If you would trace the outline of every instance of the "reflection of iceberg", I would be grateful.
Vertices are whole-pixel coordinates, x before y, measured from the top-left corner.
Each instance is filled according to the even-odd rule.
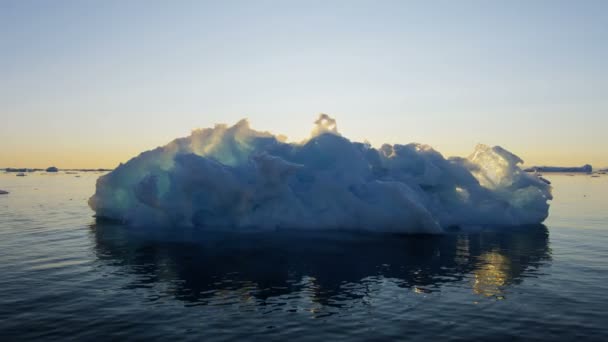
[[[269,133],[252,130],[244,120],[231,127],[219,125],[212,129],[195,130],[190,137],[177,139],[165,146],[141,154],[98,180],[96,192],[89,202],[98,217],[115,219],[135,225],[171,225],[222,228],[278,229],[282,228],[313,229],[342,229],[436,233],[451,225],[514,225],[540,223],[547,217],[550,187],[536,177],[523,173],[518,166],[520,159],[502,148],[479,145],[470,158],[445,158],[426,144],[384,145],[378,150],[366,144],[352,142],[338,134],[336,121],[324,114],[317,121],[311,139],[298,144],[288,144]]]
[[[173,232],[163,229],[130,229],[124,226],[97,223],[92,230],[96,243],[96,256],[111,268],[119,265],[125,271],[132,274],[130,287],[150,288],[154,283],[162,283],[157,288],[162,292],[186,301],[213,303],[231,298],[256,303],[256,299],[267,302],[278,296],[285,300],[305,293],[308,299],[323,306],[334,306],[369,295],[371,291],[382,291],[382,287],[367,286],[371,284],[384,284],[388,281],[397,288],[405,288],[417,292],[440,291],[443,284],[459,282],[465,287],[473,283],[473,292],[486,296],[499,296],[507,286],[521,282],[523,278],[534,275],[534,269],[550,260],[547,229],[541,225],[529,226],[467,234],[446,234],[442,236],[390,236],[374,234],[321,234],[297,232],[247,233],[205,232],[189,229]],[[489,265],[498,266],[495,273],[488,273]]]

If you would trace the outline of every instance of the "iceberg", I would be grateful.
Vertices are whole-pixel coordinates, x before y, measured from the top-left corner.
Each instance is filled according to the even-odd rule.
[[[95,193],[88,201],[97,218],[116,220],[135,226],[199,227],[214,230],[347,230],[437,234],[453,227],[480,226],[511,226],[541,223],[547,216],[552,195],[550,185],[521,169],[522,159],[498,146],[478,145],[470,156],[445,158],[430,146],[416,143],[388,145],[375,148],[368,143],[352,142],[338,132],[336,120],[322,113],[315,124],[310,138],[298,143],[287,143],[284,137],[251,129],[247,120],[242,120],[232,126],[221,124],[211,128],[193,130],[189,137],[176,139],[165,146],[144,152],[98,179]]]

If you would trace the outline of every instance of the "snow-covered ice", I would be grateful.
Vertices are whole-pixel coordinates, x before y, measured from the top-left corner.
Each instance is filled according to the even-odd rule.
[[[352,142],[339,134],[336,121],[323,113],[316,122],[310,139],[299,143],[286,143],[282,137],[251,129],[247,120],[241,120],[233,126],[217,125],[213,128],[195,130],[189,137],[176,139],[165,146],[144,152],[98,180],[95,193],[88,202],[98,217],[114,219],[138,226],[192,226],[216,229],[340,229],[411,233],[440,233],[447,227],[491,225],[507,226],[540,223],[547,217],[552,188],[537,177],[522,171],[519,166],[521,159],[503,148],[478,145],[468,158],[452,157],[447,159],[428,145],[413,143],[405,145],[383,145],[377,149],[365,143]]]

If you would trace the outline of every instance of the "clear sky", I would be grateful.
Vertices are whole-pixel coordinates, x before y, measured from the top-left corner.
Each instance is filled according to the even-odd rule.
[[[581,164],[608,167],[608,1],[162,1],[54,1],[0,0],[0,167],[113,167],[141,152],[189,134],[190,130],[223,122],[231,124],[246,116],[254,128],[283,134],[296,141],[306,138],[319,111],[335,116],[342,134],[354,140],[368,140],[373,144],[417,142],[430,144],[445,155],[468,155],[478,142],[504,147],[521,156],[528,164]]]

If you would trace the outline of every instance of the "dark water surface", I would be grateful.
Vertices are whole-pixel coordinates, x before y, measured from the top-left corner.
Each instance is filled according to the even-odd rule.
[[[542,225],[499,230],[486,229],[474,232],[451,232],[443,236],[404,236],[373,234],[280,232],[276,233],[222,233],[194,230],[169,230],[130,228],[114,224],[96,223],[85,201],[93,193],[96,174],[70,175],[31,175],[24,177],[0,174],[0,188],[12,193],[0,196],[0,340],[109,339],[252,340],[426,340],[431,339],[454,340],[526,338],[534,340],[606,340],[608,329],[608,177],[552,175],[555,199],[552,204],[550,218]]]

